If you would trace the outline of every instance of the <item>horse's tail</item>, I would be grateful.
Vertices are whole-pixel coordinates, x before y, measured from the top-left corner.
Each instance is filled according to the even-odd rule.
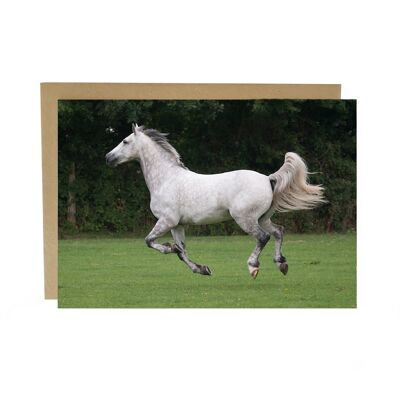
[[[312,185],[308,183],[308,177],[309,173],[306,165],[300,156],[292,152],[285,154],[285,161],[282,167],[276,172],[269,176],[273,190],[273,198],[271,207],[278,212],[286,212],[294,210],[298,210],[311,209],[317,206],[318,204],[327,202],[323,196],[324,189],[319,185]]]

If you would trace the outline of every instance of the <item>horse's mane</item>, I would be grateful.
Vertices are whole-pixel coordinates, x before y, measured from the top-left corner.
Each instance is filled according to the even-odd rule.
[[[180,156],[176,149],[171,145],[167,139],[168,133],[163,133],[155,129],[146,129],[142,125],[139,129],[162,148],[164,150],[171,155],[172,155],[178,166],[183,167],[181,168],[188,169],[181,160]]]

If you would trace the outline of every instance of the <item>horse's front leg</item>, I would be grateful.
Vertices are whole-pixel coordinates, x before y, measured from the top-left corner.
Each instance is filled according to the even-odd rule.
[[[195,273],[199,273],[203,275],[212,275],[211,271],[209,267],[205,265],[201,265],[194,262],[190,260],[186,251],[185,241],[185,237],[184,226],[179,225],[171,230],[171,232],[176,243],[172,246],[181,261],[182,261]]]
[[[169,232],[175,226],[164,219],[159,219],[155,226],[145,239],[147,246],[156,250],[164,254],[175,253],[177,252],[171,244],[167,243],[161,244],[155,243],[155,240],[160,237]]]

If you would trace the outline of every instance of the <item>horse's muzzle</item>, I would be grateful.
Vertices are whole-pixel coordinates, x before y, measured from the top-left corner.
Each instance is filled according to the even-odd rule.
[[[106,164],[111,167],[115,167],[117,164],[117,160],[115,156],[109,153],[105,156],[106,162]]]

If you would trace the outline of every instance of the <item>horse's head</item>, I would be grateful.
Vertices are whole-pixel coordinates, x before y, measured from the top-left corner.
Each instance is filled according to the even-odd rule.
[[[133,133],[128,136],[121,142],[112,150],[105,155],[106,163],[110,166],[114,167],[118,165],[138,158],[139,156],[137,138],[140,128],[137,124],[132,125]]]

